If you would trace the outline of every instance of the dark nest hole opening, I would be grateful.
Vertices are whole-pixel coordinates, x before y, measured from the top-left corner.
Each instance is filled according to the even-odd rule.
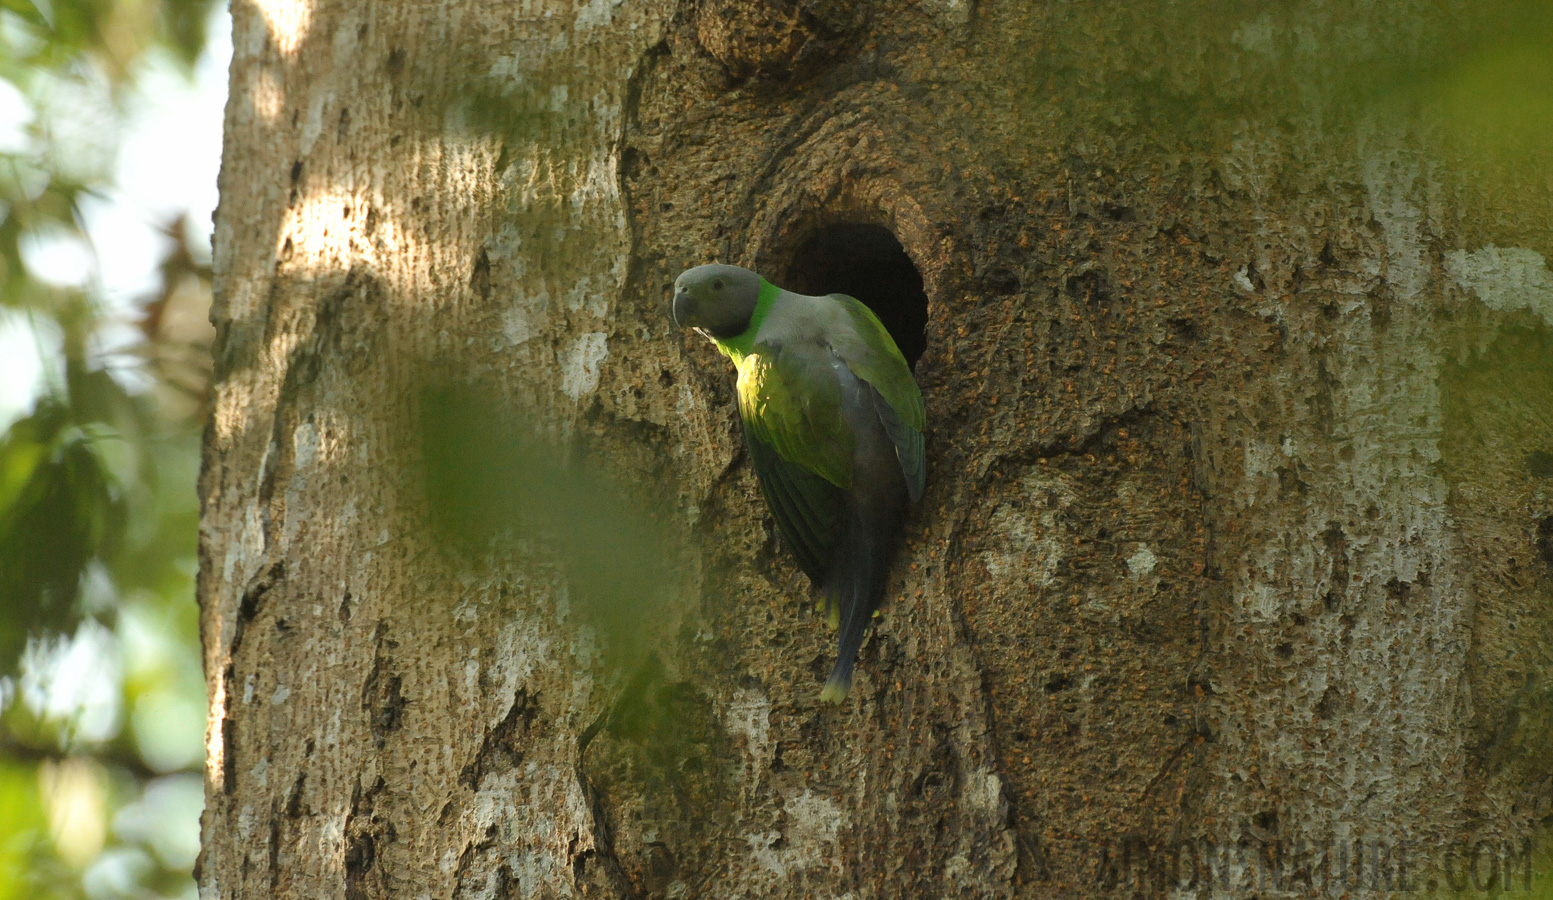
[[[785,274],[784,288],[810,295],[841,293],[855,297],[869,307],[886,327],[913,370],[926,347],[927,299],[921,274],[893,233],[881,226],[869,224],[836,224],[819,229],[797,248]]]

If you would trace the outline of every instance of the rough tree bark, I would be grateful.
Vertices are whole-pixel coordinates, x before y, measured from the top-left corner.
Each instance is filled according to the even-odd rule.
[[[1032,897],[1424,887],[1522,879],[1552,800],[1546,678],[1553,582],[1553,305],[1548,170],[1469,155],[1437,121],[1387,103],[1385,85],[1459,38],[1477,5],[1307,0],[1260,9],[1211,0],[1142,4],[930,0],[321,2],[233,0],[235,47],[216,238],[217,404],[206,442],[199,588],[211,706],[201,897]],[[717,259],[751,265],[799,289],[850,287],[884,310],[914,351],[929,410],[930,481],[845,707],[817,703],[832,643],[775,535],[740,447],[727,364],[666,321],[667,285],[684,266]],[[609,666],[601,638],[571,609],[567,572],[524,541],[458,555],[423,521],[415,388],[431,372],[477,384],[557,440],[609,458],[699,539],[679,565],[686,585],[641,627],[658,666]]]

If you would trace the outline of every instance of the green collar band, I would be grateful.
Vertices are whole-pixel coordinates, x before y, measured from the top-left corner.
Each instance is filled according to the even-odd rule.
[[[746,329],[738,335],[725,340],[713,339],[720,351],[738,366],[751,351],[761,326],[769,314],[781,289],[762,278],[756,305]]]

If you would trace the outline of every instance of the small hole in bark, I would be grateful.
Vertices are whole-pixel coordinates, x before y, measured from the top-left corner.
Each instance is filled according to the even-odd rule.
[[[824,227],[804,241],[793,256],[780,286],[812,296],[839,292],[856,298],[869,307],[891,334],[909,364],[914,368],[926,345],[927,300],[922,275],[895,236],[881,225],[846,223]]]
[[[1257,827],[1268,833],[1275,833],[1278,829],[1278,816],[1276,811],[1272,810],[1268,810],[1254,815],[1253,820]]]
[[[1330,719],[1341,698],[1339,693],[1335,687],[1328,686],[1314,708],[1318,719]]]

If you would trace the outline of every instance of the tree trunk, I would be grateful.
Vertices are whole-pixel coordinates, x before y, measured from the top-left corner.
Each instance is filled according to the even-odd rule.
[[[1553,190],[1544,146],[1505,154],[1471,94],[1482,5],[1301,1],[1260,12],[1219,1],[1027,4],[985,0],[345,3],[233,3],[235,38],[216,238],[217,405],[206,439],[199,593],[211,703],[202,897],[1066,897],[1520,886],[1536,868],[1529,847],[1553,804],[1547,678],[1553,583]],[[850,291],[877,309],[912,360],[928,406],[929,478],[845,706],[818,703],[833,640],[763,506],[740,440],[727,361],[668,321],[669,283],[683,267],[715,260],[748,265],[799,291]],[[437,454],[495,511],[438,499]]]

